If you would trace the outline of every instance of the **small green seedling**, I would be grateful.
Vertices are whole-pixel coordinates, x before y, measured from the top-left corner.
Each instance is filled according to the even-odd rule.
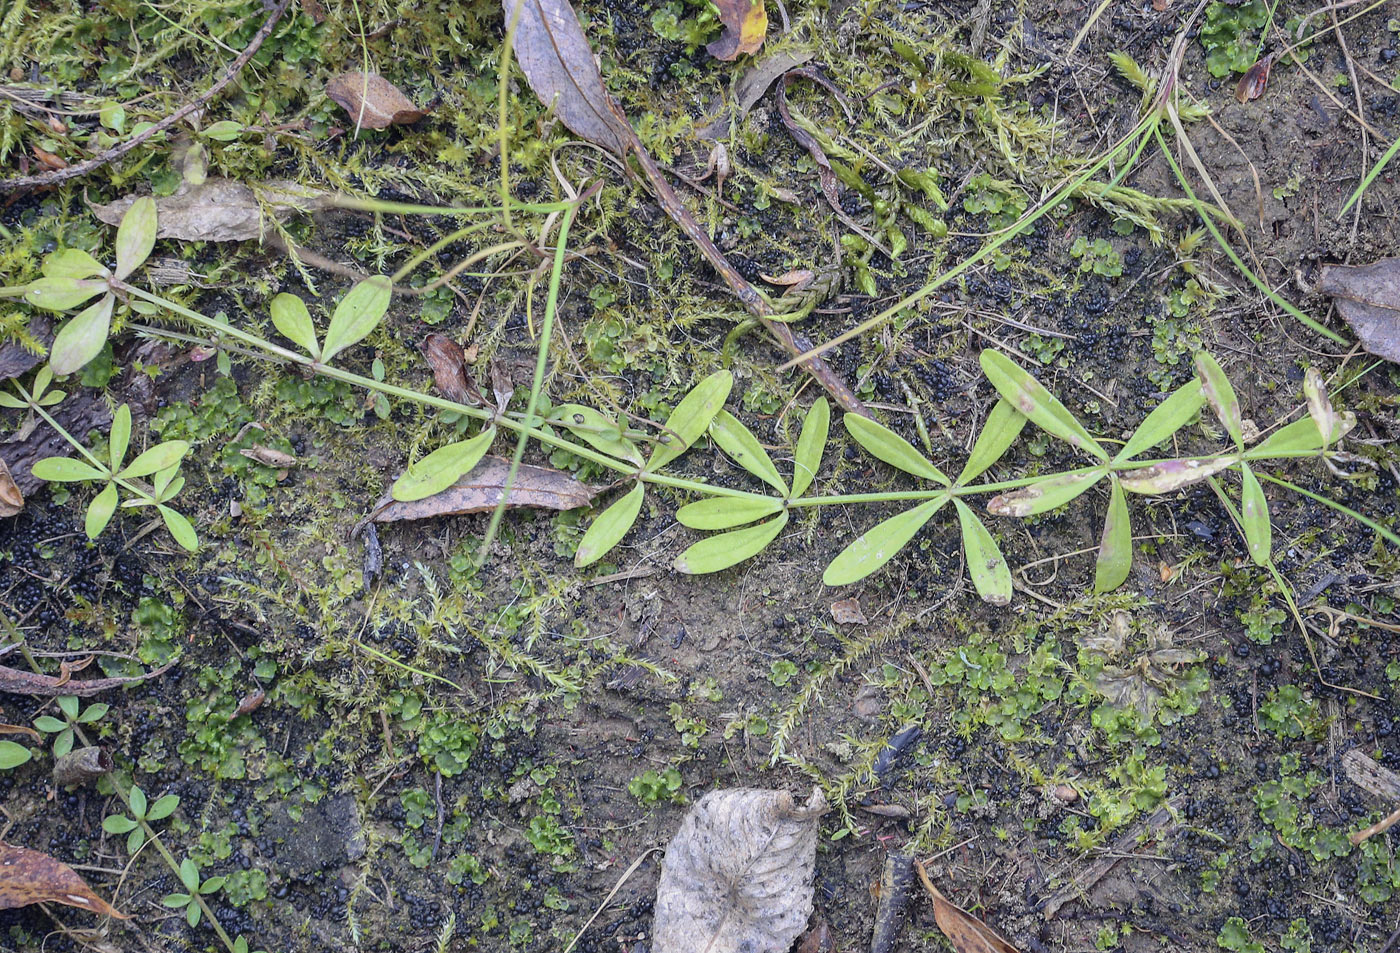
[[[106,715],[110,706],[104,703],[96,703],[80,710],[80,703],[76,696],[59,696],[55,701],[64,719],[42,714],[34,720],[35,728],[45,733],[56,734],[53,744],[53,756],[57,759],[69,753],[74,747],[74,726],[95,723]]]
[[[116,814],[105,817],[102,824],[104,831],[115,835],[128,834],[127,850],[134,855],[146,842],[150,824],[169,817],[179,805],[179,796],[166,794],[150,804],[144,790],[134,785],[130,790],[128,797],[130,815]]]
[[[223,887],[227,878],[221,875],[201,880],[199,866],[188,857],[180,862],[179,873],[182,884],[188,893],[173,893],[162,898],[162,902],[166,907],[184,910],[187,923],[192,927],[198,924],[202,915],[202,908],[195,900],[195,894],[206,896],[215,893]]]

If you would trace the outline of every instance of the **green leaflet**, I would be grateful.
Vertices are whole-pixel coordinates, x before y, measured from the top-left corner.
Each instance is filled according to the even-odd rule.
[[[115,484],[109,483],[91,501],[86,512],[85,523],[85,532],[89,539],[96,539],[107,526],[118,504],[118,492]]]
[[[1204,396],[1239,449],[1244,450],[1241,412],[1238,399],[1232,386],[1215,358],[1205,350],[1195,354],[1194,366],[1201,383]]]
[[[1245,452],[1246,459],[1257,459],[1266,458],[1278,453],[1318,450],[1323,448],[1322,437],[1319,428],[1313,418],[1306,417],[1278,429],[1262,442]]]
[[[962,485],[982,474],[1001,457],[1021,432],[1028,418],[1002,397],[993,407],[987,418],[965,465],[956,482]]]
[[[574,560],[576,567],[583,568],[595,562],[617,545],[634,524],[639,514],[645,495],[645,487],[639,482],[627,493],[617,499],[593,521],[584,535],[576,552]]]
[[[1115,458],[1116,462],[1126,461],[1148,449],[1162,443],[1194,417],[1205,403],[1205,396],[1199,380],[1192,380],[1175,391],[1150,412],[1134,432]]]
[[[823,575],[823,582],[829,586],[848,585],[866,577],[880,568],[899,552],[948,500],[948,496],[940,496],[882,521],[849,545],[829,564]]]
[[[979,359],[985,375],[1001,395],[1033,422],[1047,432],[1104,461],[1109,461],[1109,455],[1060,401],[1056,398],[1028,372],[999,352],[987,348],[980,353]]]
[[[806,415],[795,449],[795,459],[792,480],[792,494],[793,498],[802,496],[811,485],[820,467],[829,435],[830,411],[828,400],[823,396],[816,399]]]
[[[119,280],[123,280],[135,271],[149,256],[154,246],[157,234],[157,210],[154,200],[147,195],[134,201],[123,217],[118,228],[115,244],[117,262],[115,276]]]
[[[392,498],[400,502],[409,502],[427,498],[445,490],[476,465],[489,449],[496,434],[495,427],[489,427],[472,438],[442,447],[428,454],[407,468],[394,484],[391,491]]]
[[[991,605],[1005,605],[1010,602],[1012,594],[1012,580],[1009,568],[995,540],[977,515],[962,500],[954,500],[960,523],[966,562],[975,588],[982,599]]]
[[[676,518],[683,525],[692,529],[710,531],[728,529],[746,524],[781,511],[783,507],[782,501],[774,498],[753,496],[749,497],[716,496],[706,498],[683,506],[677,511]]]
[[[755,555],[772,542],[788,521],[788,514],[785,510],[773,519],[763,523],[705,538],[692,545],[675,560],[673,567],[678,571],[689,574],[700,574],[716,572],[729,568]]]
[[[1259,481],[1248,464],[1242,463],[1240,469],[1242,480],[1242,499],[1241,516],[1249,552],[1256,565],[1265,566],[1271,560],[1272,538],[1272,527],[1265,494]]]
[[[171,467],[178,463],[188,451],[190,445],[184,440],[174,440],[160,444],[143,452],[117,474],[118,478],[132,478],[146,476]]]
[[[725,453],[746,470],[771,486],[786,497],[788,490],[770,456],[752,432],[728,411],[720,408],[709,426],[710,435]]]
[[[130,409],[127,404],[121,404],[114,413],[109,434],[109,462],[113,472],[119,468],[128,448],[132,425],[132,419]]]
[[[880,460],[905,472],[949,486],[950,482],[946,476],[903,438],[881,424],[863,416],[848,413],[844,417],[845,428],[867,451]]]
[[[26,286],[25,301],[35,307],[47,310],[64,311],[70,310],[86,302],[95,296],[107,290],[108,286],[106,280],[92,279],[77,279],[66,277],[41,277]]]
[[[564,404],[555,407],[550,416],[550,421],[556,423],[601,452],[622,460],[634,463],[640,467],[644,459],[635,444],[621,436],[621,429],[617,421],[596,409],[581,404]]]
[[[59,330],[50,349],[50,366],[55,375],[62,376],[76,372],[85,366],[102,352],[108,338],[114,303],[114,295],[106,294],[69,321]]]
[[[667,419],[662,435],[663,442],[655,448],[645,468],[649,471],[654,471],[684,453],[705,431],[725,402],[733,385],[733,375],[725,369],[712,374],[697,384],[679,403]]]
[[[99,470],[85,462],[73,458],[63,457],[51,457],[38,460],[31,469],[33,475],[48,482],[73,482],[89,480],[106,480],[110,473]]]
[[[371,277],[359,282],[344,295],[335,309],[325,337],[322,360],[328,362],[340,352],[363,339],[376,328],[387,311],[391,297],[392,285],[389,277],[380,275]]]
[[[1106,475],[1106,469],[1099,468],[1090,471],[1062,474],[1022,488],[995,496],[987,503],[987,510],[994,515],[1020,517],[1038,515],[1063,505],[1088,490]]]
[[[278,332],[304,350],[314,359],[319,360],[321,353],[312,319],[305,303],[300,297],[283,291],[275,296],[270,305],[271,319]]]
[[[158,509],[167,528],[173,538],[185,549],[192,552],[198,550],[198,539],[194,529],[188,519],[169,506],[160,505]]]
[[[1130,520],[1124,491],[1116,475],[1112,475],[1109,505],[1105,518],[1095,570],[1095,592],[1100,593],[1114,590],[1126,580],[1131,567],[1133,553]]]
[[[58,278],[83,279],[106,274],[106,269],[87,252],[76,248],[66,248],[48,255],[41,266],[41,271],[44,276]]]
[[[0,770],[7,770],[22,765],[29,761],[32,755],[31,751],[27,748],[14,742],[4,740],[0,740]]]

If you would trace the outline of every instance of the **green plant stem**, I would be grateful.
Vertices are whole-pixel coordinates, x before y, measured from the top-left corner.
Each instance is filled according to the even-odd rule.
[[[1263,472],[1256,471],[1256,475],[1261,479],[1289,489],[1324,505],[1360,522],[1380,535],[1393,545],[1400,547],[1400,536],[1368,517],[1338,502],[1285,480],[1275,477]]]

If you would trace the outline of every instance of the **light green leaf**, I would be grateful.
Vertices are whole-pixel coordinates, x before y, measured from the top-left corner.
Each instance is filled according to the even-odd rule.
[[[191,858],[185,857],[179,865],[179,874],[182,885],[192,893],[197,892],[200,884],[200,874],[198,866]]]
[[[1107,469],[1097,468],[1086,472],[1061,474],[1016,490],[994,496],[987,504],[988,511],[994,515],[1021,518],[1040,514],[1057,508],[1072,500],[1088,490],[1106,475]]]
[[[189,448],[188,442],[179,439],[162,443],[143,452],[117,474],[123,478],[132,478],[146,476],[176,465],[182,460]]]
[[[78,307],[95,296],[107,290],[108,286],[106,280],[94,279],[78,279],[67,277],[41,277],[26,286],[25,301],[36,308],[55,311],[66,311]]]
[[[191,902],[185,907],[185,918],[189,926],[193,928],[198,925],[202,915],[202,909],[197,903]]]
[[[244,128],[243,124],[232,120],[223,120],[211,124],[199,133],[201,137],[212,140],[225,142],[234,140],[242,134]]]
[[[1150,495],[1158,495],[1174,491],[1204,480],[1238,462],[1238,457],[1185,458],[1167,461],[1149,467],[1124,472],[1119,476],[1123,488],[1129,492]]]
[[[56,759],[61,758],[71,752],[74,744],[74,732],[70,729],[65,729],[55,738],[53,746],[53,754]]]
[[[707,531],[723,530],[747,524],[779,512],[783,509],[782,501],[771,497],[752,496],[748,497],[716,496],[696,501],[681,507],[675,516],[681,524],[692,529]]]
[[[85,532],[89,539],[96,539],[103,531],[109,523],[118,503],[118,491],[116,485],[109,482],[93,499],[87,508],[85,520]]]
[[[66,457],[49,457],[38,461],[34,464],[31,471],[33,475],[48,482],[75,482],[89,480],[107,480],[111,474],[104,470],[99,470],[83,461]]]
[[[621,436],[621,429],[615,419],[593,408],[578,404],[563,404],[554,408],[549,419],[603,453],[642,466],[643,456],[635,444]]]
[[[189,894],[179,893],[174,893],[166,895],[162,899],[162,903],[168,907],[178,909],[186,906],[190,904],[191,898]]]
[[[199,889],[199,893],[203,895],[208,895],[216,892],[223,887],[227,880],[226,876],[220,875],[206,879]]]
[[[786,496],[788,490],[770,456],[752,432],[741,422],[726,410],[720,409],[711,422],[709,428],[710,435],[725,453],[746,470]]]
[[[294,294],[283,292],[275,296],[270,305],[270,313],[274,325],[281,334],[303,349],[315,360],[320,360],[321,354],[313,321],[303,300]]]
[[[58,332],[51,347],[49,365],[55,375],[64,376],[80,370],[101,353],[108,338],[115,297],[108,293],[67,322]]]
[[[79,724],[89,724],[98,721],[107,714],[110,709],[109,705],[105,703],[95,703],[84,710],[80,716],[76,719]]]
[[[334,312],[325,337],[322,360],[328,362],[343,350],[363,339],[376,328],[386,313],[391,300],[392,284],[388,276],[374,276],[358,283],[343,296]]]
[[[133,786],[130,790],[128,795],[129,807],[134,817],[138,819],[144,818],[147,812],[148,802],[147,798],[143,790],[138,786]]]
[[[55,252],[46,257],[41,267],[42,274],[53,278],[84,279],[106,274],[106,268],[87,252],[77,248],[66,248]]]
[[[109,815],[102,821],[102,827],[106,832],[119,835],[127,833],[138,826],[137,822],[124,815]]]
[[[132,425],[132,419],[129,405],[123,403],[114,413],[109,434],[109,459],[111,468],[115,471],[119,468],[128,448]]]
[[[954,503],[959,517],[965,556],[970,576],[979,595],[986,602],[993,605],[1005,605],[1010,602],[1012,594],[1012,579],[1009,568],[995,540],[982,522],[970,508],[960,500],[955,499]]]
[[[182,476],[176,476],[168,485],[157,490],[157,502],[163,503],[168,502],[176,496],[183,487],[186,479]],[[157,478],[157,486],[160,482],[159,475]],[[166,473],[170,471],[160,471]]]
[[[639,514],[645,495],[645,487],[639,482],[627,493],[616,500],[594,520],[585,533],[575,554],[575,565],[580,568],[591,565],[617,545],[634,524]]]
[[[52,382],[53,380],[53,373],[51,368],[46,363],[36,372],[32,387],[31,396],[37,401]]]
[[[67,729],[68,725],[66,721],[47,715],[37,716],[33,721],[33,724],[36,729],[42,732],[49,733],[56,733]]]
[[[119,134],[124,132],[126,116],[125,109],[120,103],[109,101],[101,105],[99,111],[99,120],[101,124]]]
[[[705,538],[692,545],[675,560],[673,566],[677,571],[689,574],[701,574],[717,572],[729,568],[754,556],[773,541],[788,521],[788,511],[784,511],[773,519],[763,523]]]
[[[1204,350],[1195,355],[1194,364],[1205,398],[1239,449],[1244,450],[1241,412],[1239,402],[1234,390],[1223,370],[1213,356]]]
[[[678,404],[667,419],[661,439],[665,441],[655,448],[645,468],[649,471],[654,471],[684,453],[705,431],[728,397],[733,384],[732,374],[725,369],[712,374],[697,384]]]
[[[41,406],[48,407],[61,403],[67,396],[66,392],[59,390],[54,390],[46,394],[38,401]]]
[[[829,435],[830,419],[830,408],[827,399],[823,396],[816,399],[806,415],[795,449],[795,459],[792,480],[792,494],[793,498],[802,496],[811,485],[820,467]]]
[[[0,392],[0,406],[13,409],[21,409],[26,408],[28,404],[8,392]]]
[[[0,770],[6,770],[15,768],[29,761],[32,756],[31,750],[14,742],[0,739]]]
[[[146,843],[146,836],[144,827],[137,826],[129,832],[127,839],[127,849],[129,854],[134,854]]]
[[[1095,593],[1113,591],[1125,581],[1130,570],[1133,556],[1130,520],[1124,492],[1116,475],[1111,475],[1110,499],[1101,536],[1101,541],[1095,569]]]
[[[161,820],[171,815],[178,805],[180,798],[173,794],[167,794],[157,799],[151,806],[146,815],[147,821],[156,821]]]
[[[1144,419],[1115,458],[1115,461],[1125,461],[1166,440],[1192,419],[1205,403],[1205,396],[1199,380],[1192,380],[1171,394]]]
[[[159,504],[158,509],[168,530],[176,541],[186,550],[191,552],[198,551],[198,537],[193,527],[187,518],[169,506]]]
[[[1027,421],[1026,416],[1019,412],[1006,398],[1001,398],[992,408],[963,469],[956,482],[959,486],[964,485],[984,472],[1000,458],[1019,435]]]
[[[1260,482],[1248,464],[1242,463],[1240,467],[1242,483],[1241,517],[1250,555],[1256,565],[1265,566],[1271,561],[1272,539],[1272,526],[1266,498]]]
[[[1310,417],[1306,417],[1280,428],[1264,440],[1246,451],[1245,458],[1253,460],[1264,459],[1279,454],[1318,450],[1323,447],[1322,436],[1316,422]]]
[[[439,448],[408,467],[393,485],[392,498],[401,502],[420,500],[444,491],[475,466],[488,451],[496,434],[496,427],[489,427],[472,438]]]
[[[999,352],[986,348],[978,357],[986,377],[1004,398],[1043,430],[1104,461],[1109,461],[1109,455],[1060,401],[1056,398],[1028,372]]]
[[[69,695],[63,695],[56,698],[56,702],[61,711],[69,720],[73,720],[77,718],[79,711],[79,701],[77,696]]]
[[[871,454],[886,463],[908,473],[935,481],[945,486],[950,484],[949,479],[906,440],[888,428],[870,419],[857,414],[847,413],[844,417],[845,428]]]
[[[143,196],[134,202],[124,215],[119,225],[115,243],[117,260],[115,277],[120,280],[125,279],[144,263],[152,251],[157,235],[157,209],[153,197]]]
[[[822,580],[827,586],[841,586],[857,582],[879,569],[902,549],[950,498],[941,496],[881,521],[844,549],[827,567]]]

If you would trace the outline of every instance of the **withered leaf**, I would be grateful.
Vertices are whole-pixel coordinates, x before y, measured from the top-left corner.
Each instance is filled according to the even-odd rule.
[[[88,697],[108,689],[141,682],[159,676],[176,664],[176,659],[139,676],[77,680],[71,679],[71,673],[76,667],[62,666],[63,674],[59,676],[44,675],[15,669],[0,664],[0,691],[18,694],[26,694],[50,697],[58,695],[71,695],[81,697]]]
[[[72,868],[44,853],[0,842],[0,909],[10,909],[43,902],[54,902],[84,909],[102,915],[125,919],[129,917],[115,909],[95,894],[92,890]]]
[[[357,127],[378,130],[393,125],[411,124],[428,114],[428,110],[420,109],[394,85],[378,74],[352,71],[334,76],[326,85],[326,95],[343,108]]]
[[[4,460],[0,457],[0,518],[16,516],[23,508],[24,504],[24,497],[14,480],[7,465]]]
[[[255,188],[229,179],[212,177],[195,186],[185,182],[173,195],[155,198],[157,210],[157,237],[194,241],[242,241],[260,238],[269,229],[264,219],[265,210],[283,221],[295,211],[315,211],[326,206],[326,195],[291,182],[273,181]],[[98,220],[117,226],[136,198],[133,194],[106,204],[95,204],[90,207]]]
[[[829,924],[825,917],[817,913],[812,924],[799,941],[795,949],[795,953],[835,953],[836,948]]]
[[[299,462],[296,456],[259,444],[255,444],[240,451],[241,455],[269,467],[276,468],[286,468],[294,466]]]
[[[1338,310],[1356,334],[1366,351],[1389,361],[1400,363],[1400,258],[1385,258],[1364,266],[1329,265],[1324,268],[1316,289],[1335,298]]]
[[[466,369],[466,356],[463,350],[455,341],[440,333],[433,333],[426,336],[421,345],[421,349],[433,373],[435,386],[442,395],[458,403],[485,406],[486,402]]]
[[[764,41],[768,22],[766,12],[765,0],[715,0],[723,30],[719,38],[707,45],[706,49],[712,56],[724,61],[731,61],[741,54],[754,54],[760,49]]]
[[[828,806],[819,788],[804,806],[798,806],[786,790],[724,789],[706,793],[687,814],[667,848],[658,885],[653,926],[653,953],[786,953],[807,922],[813,907],[813,879],[819,818]]]
[[[922,863],[916,862],[915,867],[920,879],[933,902],[936,923],[957,953],[1019,953],[1015,947],[992,928],[950,901],[932,884]]]
[[[835,622],[842,625],[851,624],[864,625],[868,622],[857,598],[853,597],[833,602],[830,606],[830,611]]]
[[[0,734],[20,734],[30,737],[32,741],[40,742],[43,740],[43,736],[35,730],[27,726],[4,723],[0,723]]]
[[[1250,67],[1238,82],[1235,94],[1238,102],[1245,103],[1261,97],[1266,90],[1272,66],[1276,58],[1276,53],[1269,53]]]
[[[775,80],[792,69],[812,60],[815,55],[813,50],[772,52],[750,66],[733,85],[733,107],[728,106],[722,99],[711,105],[708,115],[720,115],[696,133],[700,138],[716,140],[726,138],[731,130],[731,112],[734,121],[742,120],[769,88]]]
[[[397,502],[387,493],[377,502],[364,522],[388,522],[488,512],[499,504],[511,461],[495,456],[487,456],[475,467],[446,490],[423,499],[409,502]],[[567,510],[586,505],[605,488],[582,483],[565,472],[546,467],[521,465],[506,503],[507,508],[529,507],[556,510]]]

